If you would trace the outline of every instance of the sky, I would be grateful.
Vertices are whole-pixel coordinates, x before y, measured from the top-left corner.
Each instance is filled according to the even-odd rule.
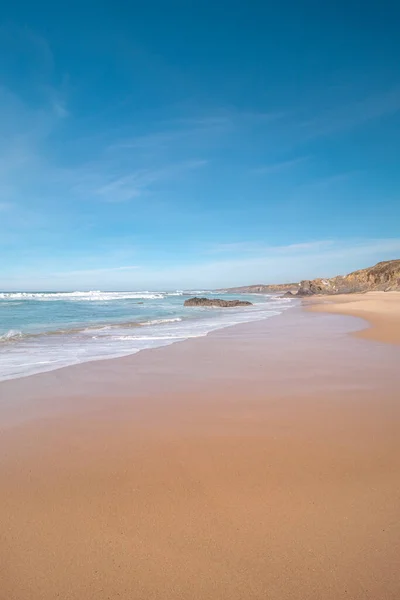
[[[347,272],[400,256],[400,4],[394,1],[356,2],[192,0],[30,2],[2,3],[0,29],[0,290],[71,290],[192,289],[290,281]]]

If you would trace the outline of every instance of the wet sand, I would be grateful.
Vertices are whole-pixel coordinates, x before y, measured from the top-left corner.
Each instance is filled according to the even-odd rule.
[[[400,346],[348,335],[366,328],[363,319],[309,312],[296,308],[280,316],[260,322],[231,327],[201,338],[119,359],[92,363],[0,384],[0,575],[2,596],[8,600],[194,599],[229,598],[235,600],[399,599],[398,557],[400,553]]]

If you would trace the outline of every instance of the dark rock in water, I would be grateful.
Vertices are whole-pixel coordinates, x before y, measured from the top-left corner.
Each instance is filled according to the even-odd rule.
[[[286,298],[292,298],[296,297],[296,294],[292,293],[294,292],[288,291],[281,297]]]
[[[145,303],[143,302],[138,302],[136,303],[142,305]]]
[[[185,299],[184,306],[191,307],[220,307],[225,308],[229,307],[250,306],[253,304],[249,301],[237,300],[225,300],[216,298],[212,299],[207,298],[203,297],[194,297],[186,300]]]

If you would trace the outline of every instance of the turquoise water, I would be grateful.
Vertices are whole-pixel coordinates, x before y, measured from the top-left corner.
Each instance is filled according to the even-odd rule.
[[[108,292],[92,291],[53,293],[49,292],[29,293],[16,292],[0,293],[0,380],[21,377],[87,361],[122,356],[135,353],[143,349],[166,345],[192,337],[203,336],[213,330],[235,324],[267,318],[283,311],[292,304],[293,300],[280,298],[275,295],[222,295],[228,299],[238,298],[251,300],[254,306],[230,309],[183,307],[184,300],[197,292]],[[214,293],[201,291],[196,294],[213,297]]]

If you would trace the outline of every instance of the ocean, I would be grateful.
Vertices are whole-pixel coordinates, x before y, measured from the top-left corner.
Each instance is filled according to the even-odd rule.
[[[144,349],[159,347],[190,338],[204,336],[211,331],[235,324],[264,319],[279,314],[295,301],[272,295],[251,294],[245,295],[222,294],[224,298],[250,300],[254,306],[235,308],[195,308],[183,306],[184,300],[194,295],[212,297],[221,296],[221,292],[200,291],[150,292],[103,292],[99,291],[79,292],[34,292],[0,292],[0,381],[21,377],[89,361],[130,355]]]

